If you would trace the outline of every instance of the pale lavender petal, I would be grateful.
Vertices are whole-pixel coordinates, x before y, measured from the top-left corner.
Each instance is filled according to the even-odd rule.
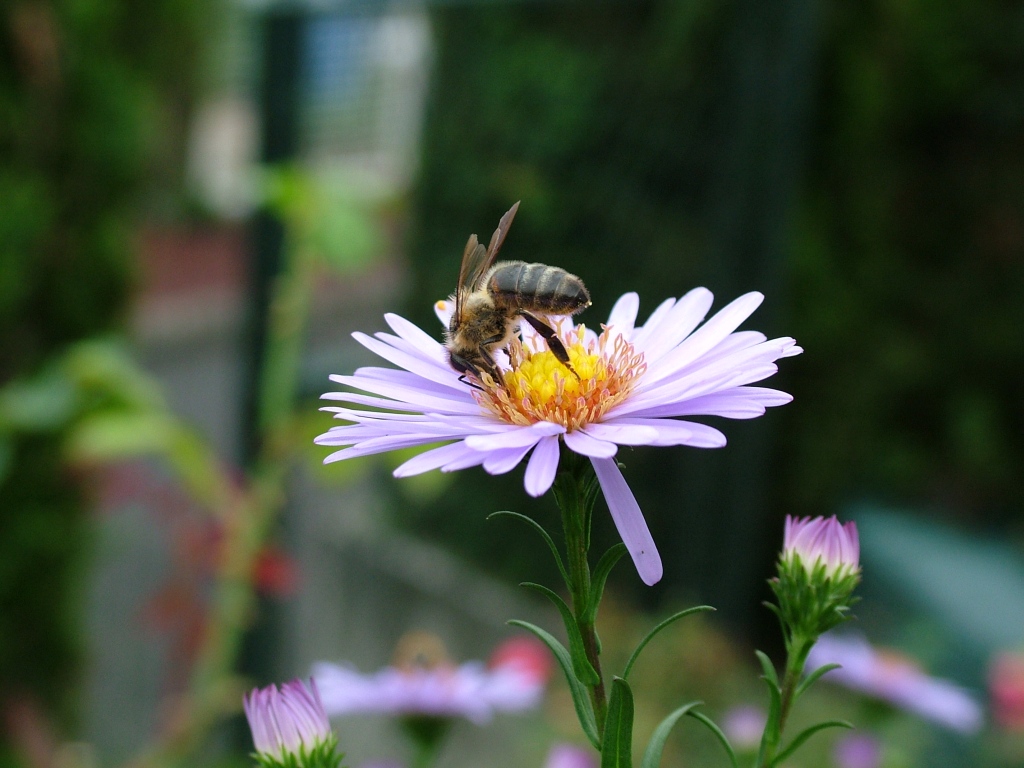
[[[752,418],[764,414],[767,407],[779,406],[792,401],[792,396],[787,393],[767,388],[745,386],[741,386],[682,401],[676,401],[635,411],[632,415],[637,417],[654,418],[699,415],[713,415],[736,419]]]
[[[662,562],[642,513],[617,464],[615,459],[600,459],[592,458],[591,460],[615,525],[632,558],[639,575],[645,584],[652,585],[658,582],[663,574]]]
[[[402,368],[420,376],[427,380],[450,386],[454,389],[464,387],[459,382],[459,374],[450,367],[441,367],[436,361],[419,351],[409,352],[398,349],[378,339],[359,332],[351,334],[355,340],[368,349],[383,358]]]
[[[623,424],[593,423],[583,427],[582,431],[589,435],[598,439],[622,445],[648,445],[658,438],[658,431],[653,427]]]
[[[713,302],[713,295],[706,288],[696,288],[684,295],[665,315],[656,325],[646,323],[642,331],[635,334],[633,341],[639,351],[643,351],[648,367],[648,374],[662,357],[689,336],[705,317]]]
[[[343,384],[361,389],[372,394],[388,397],[404,403],[415,404],[419,410],[447,413],[479,414],[480,406],[474,401],[458,396],[447,397],[433,395],[423,389],[377,381],[345,376],[336,376],[335,380]],[[333,396],[325,399],[347,400],[344,393],[327,393]],[[395,407],[401,410],[406,410],[399,405]]]
[[[374,439],[363,442],[330,454],[322,460],[325,464],[347,459],[367,456],[389,451],[413,447],[418,447],[437,442],[437,437],[403,437],[399,438]]]
[[[531,496],[538,497],[542,495],[551,487],[557,471],[559,458],[559,436],[553,436],[544,437],[537,443],[529,460],[524,479],[525,489]]]
[[[633,330],[639,308],[639,295],[634,292],[628,292],[618,299],[612,309],[606,324],[624,336],[629,339]]]
[[[563,426],[549,422],[538,422],[527,427],[510,427],[504,431],[485,435],[476,434],[467,438],[467,445],[477,450],[486,451],[498,449],[520,447],[533,444],[543,437],[561,434],[566,430]]]
[[[496,450],[489,453],[483,463],[484,470],[493,475],[507,473],[516,467],[531,449],[531,444],[524,447],[518,448]]]
[[[388,312],[384,317],[389,326],[401,337],[418,348],[426,355],[445,365],[449,365],[447,353],[443,345],[424,331],[414,324],[398,315]]]
[[[629,340],[635,344],[639,348],[643,348],[643,343],[650,335],[654,330],[658,328],[671,309],[675,306],[676,302],[675,298],[668,298],[663,301],[651,314],[644,325],[634,328],[633,333],[629,335]]]
[[[406,461],[393,471],[393,475],[398,478],[408,477],[443,467],[450,462],[463,458],[468,454],[480,455],[479,453],[467,447],[463,440],[426,451]]]
[[[696,360],[711,350],[731,333],[756,310],[763,300],[763,294],[752,292],[738,298],[722,309],[691,334],[668,354],[648,360],[648,371],[644,378],[646,383],[657,381],[672,374],[691,362]]]
[[[617,453],[617,447],[615,443],[605,441],[594,437],[582,431],[576,431],[566,432],[563,438],[567,446],[575,452],[589,457],[600,458],[609,458]]]
[[[609,425],[636,426],[653,428],[658,432],[657,438],[647,444],[658,446],[683,445],[705,448],[718,448],[726,445],[726,438],[724,434],[715,428],[703,424],[669,419],[649,419],[633,417],[609,420]]]

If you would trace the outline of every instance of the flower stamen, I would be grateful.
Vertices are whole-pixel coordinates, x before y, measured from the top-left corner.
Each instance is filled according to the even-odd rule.
[[[605,326],[600,336],[587,338],[585,326],[579,324],[560,337],[578,378],[546,347],[536,349],[516,338],[508,348],[510,367],[504,373],[502,381],[496,383],[485,377],[480,391],[475,393],[478,402],[507,423],[524,426],[543,421],[562,424],[569,432],[599,420],[606,412],[626,399],[646,367],[643,357],[622,335]]]

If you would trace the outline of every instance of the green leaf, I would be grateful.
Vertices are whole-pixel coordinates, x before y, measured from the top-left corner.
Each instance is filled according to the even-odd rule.
[[[66,424],[75,414],[78,404],[78,394],[71,379],[57,372],[49,371],[32,378],[11,382],[0,390],[0,424],[11,431],[30,432],[46,432],[55,430]]]
[[[836,663],[829,663],[820,667],[807,676],[795,690],[794,700],[800,697],[810,686],[824,675],[833,670],[841,667],[843,665]]]
[[[600,677],[587,657],[581,633],[571,610],[562,598],[550,589],[542,585],[530,582],[524,582],[520,586],[537,591],[547,597],[560,612],[566,629],[573,668],[576,676],[583,685],[594,686],[600,682]]]
[[[593,572],[588,605],[585,612],[585,621],[589,624],[595,624],[599,606],[607,579],[613,568],[627,551],[625,544],[619,542],[604,553]]]
[[[102,462],[168,451],[177,434],[178,426],[173,419],[162,413],[106,412],[85,418],[72,430],[68,438],[67,449],[73,459]]]
[[[572,662],[567,649],[555,638],[543,629],[527,622],[519,620],[512,620],[507,623],[512,626],[518,626],[532,633],[546,645],[553,653],[567,680],[578,718],[584,733],[595,749],[601,750],[601,745],[587,689],[579,681],[573,671]]]
[[[677,709],[665,718],[656,728],[649,741],[640,768],[658,768],[666,741],[672,729],[678,721],[693,708],[702,704],[702,701],[693,701]]]
[[[645,646],[662,630],[671,624],[680,619],[695,613],[715,610],[713,607],[705,605],[693,607],[677,613],[664,620],[651,630],[641,641],[630,657],[623,671],[623,678],[627,678],[634,664]]]
[[[541,536],[544,540],[552,554],[564,582],[568,585],[570,580],[560,555],[554,542],[549,534],[541,525],[531,518],[525,515],[511,511],[504,510],[495,512],[487,516],[488,520],[495,517],[502,516],[508,516],[523,521],[535,529]]]
[[[686,714],[705,725],[716,737],[722,745],[730,759],[733,768],[738,768],[738,763],[736,755],[724,732],[709,718],[701,712],[689,711]]]
[[[600,768],[632,768],[632,734],[634,711],[633,696],[628,684],[623,678],[614,677],[612,683],[601,754]]]
[[[756,649],[755,653],[762,667],[764,678],[773,685],[776,690],[780,689],[776,670],[770,659],[762,652]]]
[[[838,720],[830,720],[809,727],[796,736],[785,749],[782,750],[772,761],[769,767],[777,765],[781,763],[789,757],[805,742],[813,735],[818,732],[825,729],[835,727],[850,729],[855,728],[852,724],[846,721]]]

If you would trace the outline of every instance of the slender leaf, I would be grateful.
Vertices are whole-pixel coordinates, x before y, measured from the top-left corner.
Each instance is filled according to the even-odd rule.
[[[771,762],[769,767],[781,764],[785,760],[789,757],[805,742],[813,735],[818,732],[828,728],[837,727],[851,729],[854,727],[850,722],[839,720],[830,720],[809,727],[796,736]]]
[[[601,750],[601,744],[587,690],[577,678],[573,670],[572,663],[568,650],[555,638],[543,629],[525,621],[517,620],[511,620],[507,624],[520,627],[534,634],[552,651],[567,680],[578,718],[584,733],[595,749]]]
[[[588,605],[585,612],[585,620],[590,624],[595,623],[600,603],[608,576],[618,561],[627,551],[625,544],[619,542],[604,553],[593,572]]]
[[[697,612],[714,611],[713,607],[705,605],[693,607],[677,613],[664,620],[651,630],[641,641],[630,657],[623,671],[623,678],[627,678],[634,664],[645,646],[662,630],[674,622],[682,618]]]
[[[716,737],[726,751],[730,759],[733,768],[738,768],[738,761],[735,753],[724,732],[709,718],[701,712],[693,711],[686,712],[686,714],[704,724]]]
[[[528,516],[508,510],[497,511],[487,516],[488,520],[495,517],[502,516],[508,516],[523,521],[535,529],[541,536],[544,540],[552,554],[563,580],[566,584],[570,583],[567,571],[566,571],[561,557],[553,540],[546,530],[538,523]]]
[[[795,692],[794,700],[800,697],[810,686],[824,675],[833,670],[841,667],[841,664],[831,663],[822,666],[815,670],[804,679],[797,688]]]
[[[542,585],[530,582],[525,582],[520,585],[536,591],[547,597],[559,611],[565,624],[573,668],[577,678],[585,685],[594,686],[600,682],[600,678],[596,670],[587,657],[582,635],[571,610],[562,598],[550,589]]]
[[[702,701],[693,701],[677,709],[665,718],[656,728],[649,741],[640,768],[658,768],[666,741],[672,729],[678,721],[693,708],[702,704]]]
[[[623,678],[615,677],[612,682],[611,690],[602,746],[600,768],[632,768],[632,734],[634,711],[633,696],[628,684]]]
[[[776,670],[770,659],[762,652],[756,649],[755,653],[761,665],[766,681],[770,682],[774,688],[779,689],[779,683]]]

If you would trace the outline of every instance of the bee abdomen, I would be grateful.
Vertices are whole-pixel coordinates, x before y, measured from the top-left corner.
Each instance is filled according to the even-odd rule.
[[[590,296],[581,279],[561,268],[540,264],[529,264],[522,262],[506,262],[495,265],[487,281],[487,290],[497,304],[511,308],[519,308],[546,314],[573,314],[590,305]]]

